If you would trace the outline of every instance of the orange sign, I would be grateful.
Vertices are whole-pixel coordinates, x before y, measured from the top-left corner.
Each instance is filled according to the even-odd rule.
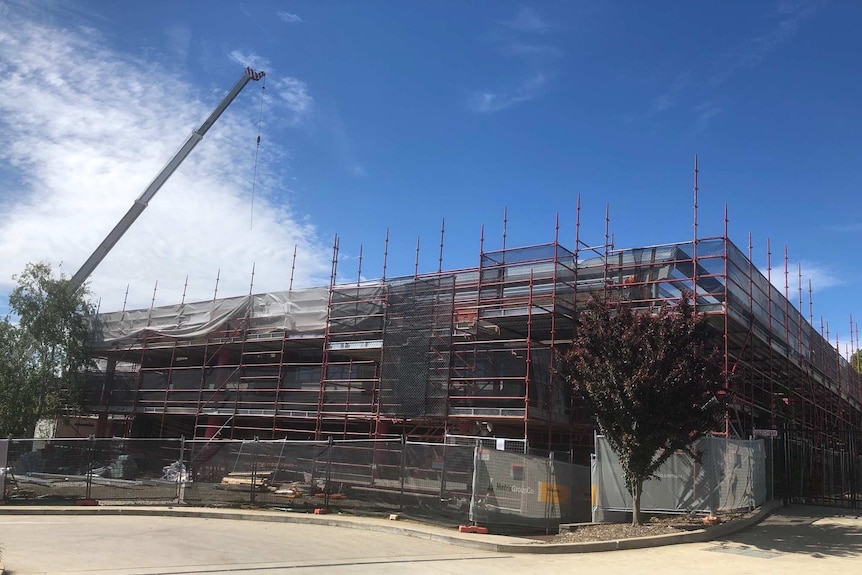
[[[565,505],[569,503],[569,498],[570,494],[568,485],[559,485],[555,483],[548,483],[540,481],[538,497],[539,502]]]

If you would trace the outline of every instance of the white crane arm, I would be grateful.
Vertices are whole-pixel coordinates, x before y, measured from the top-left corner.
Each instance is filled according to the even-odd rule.
[[[135,201],[131,207],[79,269],[70,280],[75,289],[82,285],[147,206],[149,202],[167,180],[181,164],[207,132],[250,80],[258,81],[266,75],[264,71],[257,72],[249,67],[245,69],[243,74],[225,97],[202,124],[192,132],[182,146]]]

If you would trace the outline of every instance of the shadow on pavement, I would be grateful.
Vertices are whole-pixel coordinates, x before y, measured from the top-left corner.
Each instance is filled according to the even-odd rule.
[[[779,508],[772,515],[757,526],[720,540],[723,547],[743,549],[747,548],[787,554],[800,553],[816,557],[850,557],[862,555],[862,515],[857,511],[819,507],[796,506],[787,508]]]

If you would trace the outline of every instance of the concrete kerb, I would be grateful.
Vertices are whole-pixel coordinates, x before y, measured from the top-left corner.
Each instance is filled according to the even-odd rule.
[[[86,506],[79,507],[29,506],[0,506],[0,515],[88,515],[169,516],[214,519],[224,519],[322,525],[400,535],[440,542],[473,549],[505,553],[542,554],[595,552],[652,547],[683,543],[701,542],[723,537],[756,524],[764,519],[780,506],[780,502],[772,501],[740,518],[708,528],[674,534],[607,541],[578,543],[546,543],[526,538],[453,532],[444,528],[415,523],[397,522],[384,519],[351,516],[321,515],[270,511],[174,507]]]

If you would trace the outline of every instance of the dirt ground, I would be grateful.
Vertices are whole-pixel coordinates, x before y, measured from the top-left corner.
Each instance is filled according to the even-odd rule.
[[[705,528],[709,530],[710,526],[705,524],[702,516],[655,516],[645,519],[640,526],[633,526],[629,523],[606,523],[581,525],[569,532],[546,538],[549,543],[574,543],[600,541],[608,541],[631,538],[664,535]],[[742,514],[723,514],[719,516],[721,522],[733,521]]]

